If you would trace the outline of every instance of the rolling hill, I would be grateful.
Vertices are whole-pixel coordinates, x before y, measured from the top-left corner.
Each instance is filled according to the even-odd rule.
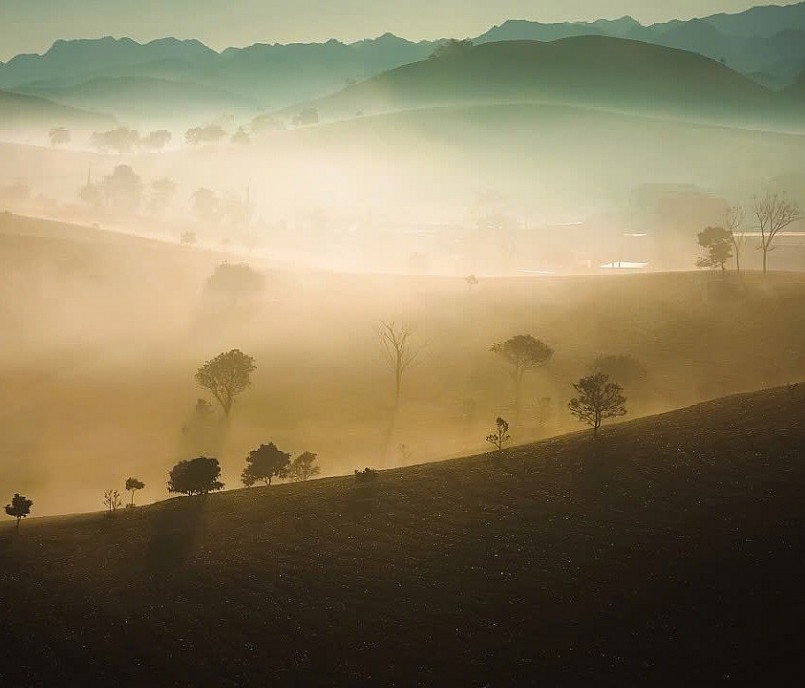
[[[77,128],[90,128],[98,126],[109,126],[115,122],[111,117],[89,112],[76,108],[63,105],[41,97],[8,92],[0,90],[0,131],[4,129],[18,129],[30,127],[44,126],[48,127],[66,125]]]
[[[113,78],[99,77],[75,86],[58,88],[32,87],[21,89],[22,92],[45,97],[63,104],[97,111],[116,116],[119,120],[129,122],[145,121],[149,123],[169,122],[173,119],[190,120],[194,118],[204,121],[217,118],[224,114],[255,114],[260,106],[254,101],[216,88],[180,81],[134,76]]]
[[[17,535],[9,522],[0,527],[0,551],[6,566],[0,585],[5,614],[0,633],[0,678],[7,685],[54,685],[68,676],[84,685],[264,685],[268,683],[377,685],[660,684],[780,681],[799,667],[805,523],[801,498],[805,479],[805,393],[802,385],[745,394],[606,428],[597,442],[584,432],[484,455],[381,472],[376,482],[363,483],[344,477],[166,501],[104,518],[100,513],[25,521]]]
[[[345,118],[357,115],[443,105],[497,102],[553,102],[605,108],[647,114],[659,114],[728,122],[768,121],[773,117],[788,118],[777,95],[719,63],[695,54],[634,41],[602,37],[576,37],[545,43],[530,41],[512,41],[483,44],[458,53],[401,67],[311,103],[326,118]],[[802,112],[794,115],[802,121]]]

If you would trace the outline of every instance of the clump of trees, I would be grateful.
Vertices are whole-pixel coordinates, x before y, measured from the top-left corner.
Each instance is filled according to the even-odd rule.
[[[577,383],[572,385],[579,395],[571,399],[568,405],[571,413],[581,421],[593,427],[594,437],[605,419],[626,415],[625,405],[626,399],[623,395],[623,390],[620,385],[610,380],[607,374],[599,372],[580,379]]]
[[[188,129],[185,134],[185,139],[188,144],[195,146],[211,143],[215,143],[226,137],[226,132],[219,124],[211,124],[203,126]]]
[[[268,445],[262,444],[256,449],[251,451],[246,459],[246,466],[241,475],[241,479],[244,485],[250,487],[260,480],[266,485],[270,485],[274,476],[281,479],[287,476],[290,464],[290,453],[280,451],[272,441]]]
[[[30,513],[33,501],[15,492],[10,504],[5,505],[5,510],[6,514],[16,519],[16,529],[19,530],[19,526],[21,519],[26,518]]]
[[[509,434],[509,425],[507,421],[501,417],[497,417],[496,422],[495,431],[486,436],[486,441],[495,446],[497,451],[502,451],[504,445],[509,442],[511,438]]]
[[[362,471],[355,469],[354,473],[356,482],[361,483],[367,483],[371,482],[376,481],[379,475],[378,471],[375,470],[368,467],[364,467],[366,468]]]
[[[319,111],[314,107],[305,107],[294,116],[292,122],[296,126],[309,126],[319,124]]]
[[[167,486],[170,493],[184,494],[189,496],[196,495],[205,495],[212,491],[222,490],[225,484],[220,481],[221,469],[217,458],[198,457],[191,460],[184,460],[179,462],[171,469]]]
[[[162,150],[172,139],[172,133],[167,130],[157,130],[149,133],[140,140],[140,145],[145,148],[153,150]]]
[[[198,370],[195,376],[196,382],[202,387],[210,391],[223,409],[225,417],[229,417],[235,397],[243,392],[251,383],[251,374],[256,368],[254,358],[237,349],[233,349],[228,352],[222,353],[211,360],[204,363]]]
[[[471,39],[460,39],[450,38],[443,41],[437,46],[430,55],[428,59],[435,59],[465,54],[475,46]]]
[[[129,477],[125,483],[125,490],[131,493],[131,500],[129,506],[134,508],[135,493],[140,490],[144,489],[145,485],[143,482],[135,478]]]
[[[90,142],[94,147],[103,152],[108,151],[115,151],[119,153],[128,153],[140,143],[140,136],[137,131],[126,127],[119,127],[115,129],[104,131],[97,131],[92,134],[90,138]]]

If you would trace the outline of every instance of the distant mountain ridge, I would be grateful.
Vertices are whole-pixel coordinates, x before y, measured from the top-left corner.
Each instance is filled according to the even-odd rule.
[[[217,52],[198,41],[164,38],[141,44],[129,38],[58,40],[43,55],[21,54],[0,65],[0,88],[8,90],[20,88],[63,88],[101,77],[137,76],[191,82],[227,91],[257,101],[267,108],[278,108],[337,91],[348,82],[360,81],[380,73],[427,57],[440,41],[410,41],[388,33],[376,38],[345,44],[335,40],[306,44],[259,44]],[[781,86],[791,84],[805,67],[805,1],[794,5],[757,7],[738,14],[718,14],[709,17],[644,26],[629,16],[613,20],[550,24],[521,20],[509,20],[473,39],[476,44],[513,40],[551,41],[568,37],[597,35],[637,40],[695,52],[716,59],[745,74],[758,76],[765,83]]]

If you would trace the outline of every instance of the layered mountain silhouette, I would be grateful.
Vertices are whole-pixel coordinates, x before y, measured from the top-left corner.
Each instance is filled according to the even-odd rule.
[[[128,77],[140,77],[192,84],[234,94],[269,109],[277,109],[335,92],[352,82],[361,81],[399,66],[423,60],[436,48],[440,41],[411,42],[388,33],[380,37],[347,44],[332,40],[325,43],[279,45],[259,44],[216,52],[196,40],[160,39],[142,45],[128,38],[110,38],[58,41],[43,55],[19,55],[0,66],[0,88],[63,97],[65,103],[78,102],[89,107],[105,108],[109,101],[107,80],[105,89],[98,89],[96,101],[85,92],[80,100],[70,89],[90,81]],[[476,44],[517,40],[552,41],[581,36],[601,36],[639,41],[694,52],[717,60],[763,84],[778,89],[790,85],[805,68],[805,2],[794,5],[759,7],[734,15],[719,14],[712,17],[644,26],[630,17],[584,23],[545,24],[516,20],[508,21],[473,39]],[[122,95],[130,84],[118,84]]]

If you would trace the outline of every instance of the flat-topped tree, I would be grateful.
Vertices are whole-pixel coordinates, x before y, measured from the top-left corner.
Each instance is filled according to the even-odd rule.
[[[572,386],[580,396],[572,398],[568,405],[572,414],[592,427],[595,436],[604,419],[622,416],[627,413],[625,406],[626,399],[623,395],[623,389],[619,384],[612,382],[607,374],[599,372],[583,378]]]
[[[235,397],[246,389],[251,384],[250,375],[256,368],[254,358],[236,349],[220,354],[200,367],[195,376],[197,383],[211,392],[222,408],[228,418]]]
[[[247,464],[241,475],[241,480],[245,486],[249,487],[262,480],[266,485],[270,485],[274,477],[285,478],[290,462],[290,453],[280,451],[272,441],[268,445],[262,444],[256,449],[251,451],[246,459]]]
[[[145,484],[141,481],[135,478],[129,477],[125,483],[125,489],[131,493],[131,497],[130,506],[134,507],[134,502],[135,492],[140,490],[144,488]]]
[[[510,365],[515,388],[515,426],[519,420],[521,404],[521,391],[524,374],[528,371],[546,364],[551,358],[554,352],[552,348],[540,340],[535,338],[531,335],[517,335],[504,342],[494,344],[489,350],[500,357]]]
[[[5,506],[5,511],[7,515],[16,518],[16,527],[18,531],[21,519],[26,517],[30,514],[30,510],[33,504],[32,500],[28,499],[20,494],[15,493],[11,501],[11,503]]]

